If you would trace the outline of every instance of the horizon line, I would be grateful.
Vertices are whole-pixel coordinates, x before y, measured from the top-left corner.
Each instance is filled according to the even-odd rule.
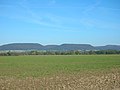
[[[43,46],[52,45],[57,45],[70,44],[77,44],[75,45],[79,44],[77,45],[82,44],[80,45],[84,44],[94,46],[101,46],[114,45],[120,46],[120,44],[109,44],[99,45],[95,45],[88,43],[67,43],[55,44],[56,43],[52,44],[43,44],[35,42],[11,42],[13,43],[8,43],[0,44],[0,46],[12,44],[39,44]]]

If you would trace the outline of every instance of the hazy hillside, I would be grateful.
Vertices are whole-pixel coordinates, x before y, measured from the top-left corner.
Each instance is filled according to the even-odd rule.
[[[35,49],[36,50],[40,50],[44,48],[41,44],[33,43],[14,43],[12,44],[8,44],[0,46],[0,50],[30,50]]]
[[[120,50],[120,45],[105,45],[107,46],[102,46],[94,47],[98,50],[105,50],[109,49],[116,50]]]
[[[8,44],[0,46],[0,50],[106,50],[110,49],[115,50],[120,50],[120,45],[113,45],[99,46],[95,47],[97,46],[93,46],[89,44],[69,44],[55,45],[48,45],[44,46],[40,44],[36,43],[11,43],[13,44]]]

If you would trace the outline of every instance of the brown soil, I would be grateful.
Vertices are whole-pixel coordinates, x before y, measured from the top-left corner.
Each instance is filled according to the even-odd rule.
[[[61,74],[52,76],[40,77],[29,77],[23,78],[7,77],[0,77],[0,90],[120,90],[120,70],[113,69],[113,70],[107,72],[103,71],[99,72],[86,72],[70,74]]]

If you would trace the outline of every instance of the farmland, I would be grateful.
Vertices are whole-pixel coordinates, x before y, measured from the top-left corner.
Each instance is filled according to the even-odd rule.
[[[23,90],[119,90],[120,88],[120,55],[70,55],[57,55],[45,55],[37,56],[32,55],[34,56],[1,56],[0,59],[0,90],[18,90],[16,89]]]

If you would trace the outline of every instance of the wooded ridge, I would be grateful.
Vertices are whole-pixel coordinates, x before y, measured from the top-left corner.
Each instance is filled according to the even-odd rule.
[[[89,44],[68,44],[54,45],[44,45],[46,46],[36,43],[10,43],[12,44],[8,44],[2,45],[0,46],[0,50],[55,50],[62,51],[66,50],[64,51],[69,50],[67,51],[72,50],[120,50],[120,45],[113,45],[99,46],[93,46]]]

